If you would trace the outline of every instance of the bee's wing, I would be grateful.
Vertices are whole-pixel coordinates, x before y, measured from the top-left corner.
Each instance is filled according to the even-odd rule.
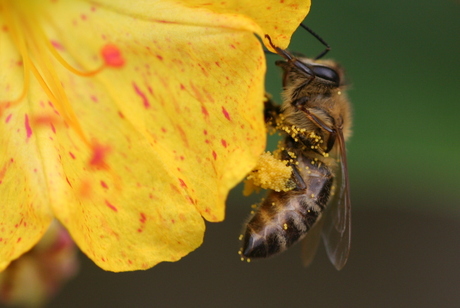
[[[329,258],[338,271],[346,264],[349,255],[351,234],[351,209],[348,174],[344,137],[341,130],[337,130],[337,144],[336,149],[338,152],[336,157],[339,161],[339,165],[337,169],[335,180],[336,189],[335,194],[325,210],[324,217],[320,220],[324,220],[324,226],[322,231],[322,235]]]
[[[302,264],[306,267],[310,265],[314,258],[321,238],[321,232],[323,227],[324,219],[319,218],[313,226],[308,232],[302,241]]]

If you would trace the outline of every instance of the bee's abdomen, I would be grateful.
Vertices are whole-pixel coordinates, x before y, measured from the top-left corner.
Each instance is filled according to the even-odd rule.
[[[255,214],[248,223],[243,238],[243,242],[242,255],[247,258],[265,258],[284,251],[303,237],[313,225],[321,214],[322,209],[318,206],[312,200],[300,195],[293,198],[289,193],[272,191]]]
[[[283,192],[271,191],[248,223],[245,231],[243,235],[243,246],[241,252],[242,256],[248,258],[265,258],[273,255],[282,252],[300,240],[311,228],[320,217],[328,202],[331,192],[333,177],[329,169],[324,165],[306,157],[299,159],[299,166],[303,169],[302,177],[305,183],[306,189]]]

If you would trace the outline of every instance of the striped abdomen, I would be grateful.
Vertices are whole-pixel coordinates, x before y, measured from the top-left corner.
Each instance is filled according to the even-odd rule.
[[[326,206],[330,196],[333,178],[329,168],[320,162],[303,156],[298,158],[299,163],[298,168],[307,188],[302,190],[294,190],[286,192],[280,192],[270,191],[268,195],[248,223],[243,236],[243,247],[241,253],[245,258],[265,258],[284,251],[292,245],[302,239],[320,217],[322,212]]]

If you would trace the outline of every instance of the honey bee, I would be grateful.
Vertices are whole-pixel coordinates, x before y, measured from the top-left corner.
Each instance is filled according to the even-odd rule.
[[[328,48],[315,59],[297,57],[273,44],[270,37],[266,35],[269,45],[284,59],[275,63],[283,69],[283,102],[281,106],[277,106],[268,98],[265,104],[265,121],[285,136],[279,149],[279,159],[285,161],[292,169],[290,180],[294,185],[292,190],[286,191],[269,190],[267,196],[250,219],[242,236],[243,245],[240,251],[242,259],[265,258],[282,252],[304,238],[304,243],[302,251],[304,264],[309,265],[314,258],[321,234],[330,260],[338,271],[345,265],[350,254],[351,210],[345,143],[351,132],[351,112],[349,102],[344,92],[343,71],[338,64],[330,60],[318,60],[329,50],[329,46],[313,32],[304,26]]]

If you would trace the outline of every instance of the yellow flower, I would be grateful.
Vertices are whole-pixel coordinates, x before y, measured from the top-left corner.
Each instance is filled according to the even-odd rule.
[[[262,112],[263,106],[265,59],[258,37],[268,33],[279,47],[286,48],[290,36],[309,10],[309,1],[300,0],[260,1],[152,1],[0,0],[0,7],[0,194],[0,270],[39,241],[55,216],[64,225],[82,251],[103,269],[114,271],[147,269],[162,261],[176,261],[201,245],[205,226],[203,219],[215,222],[224,219],[224,204],[228,191],[252,169],[265,145],[265,131]]]

